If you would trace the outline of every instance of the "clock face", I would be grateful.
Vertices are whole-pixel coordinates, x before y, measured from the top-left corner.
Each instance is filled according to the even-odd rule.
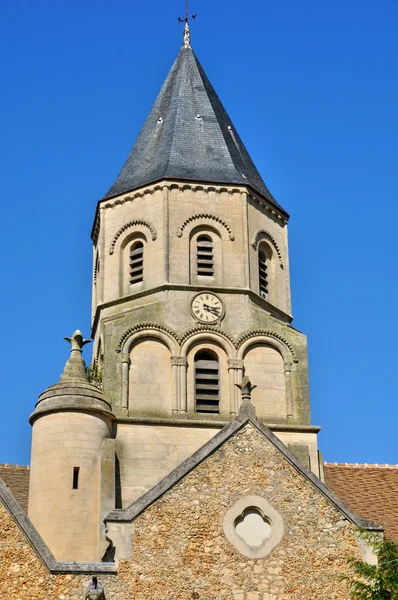
[[[191,304],[191,308],[194,318],[203,323],[207,323],[212,324],[219,320],[224,315],[224,308],[220,299],[214,294],[207,292],[201,292],[194,297]]]

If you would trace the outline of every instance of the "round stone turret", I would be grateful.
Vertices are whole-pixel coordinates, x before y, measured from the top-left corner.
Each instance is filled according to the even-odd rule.
[[[29,516],[57,559],[61,561],[97,561],[101,559],[101,533],[99,529],[101,506],[101,488],[103,484],[102,463],[105,452],[109,457],[109,444],[112,440],[114,415],[109,404],[98,387],[90,383],[82,355],[82,348],[89,340],[84,340],[79,330],[70,338],[65,338],[71,345],[71,353],[59,382],[51,386],[40,395],[34,411],[29,420],[33,427],[29,499]]]

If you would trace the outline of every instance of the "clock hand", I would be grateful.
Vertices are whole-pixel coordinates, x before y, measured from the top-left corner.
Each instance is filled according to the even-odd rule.
[[[213,314],[217,316],[220,316],[219,309],[215,307],[210,307],[209,305],[205,304],[203,306],[204,310]]]

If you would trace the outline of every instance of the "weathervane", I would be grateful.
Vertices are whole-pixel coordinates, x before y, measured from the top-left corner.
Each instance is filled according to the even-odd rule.
[[[194,19],[196,18],[196,14],[190,14],[189,11],[189,0],[186,0],[186,12],[185,17],[179,17],[178,20],[179,22],[183,22],[188,23],[190,16],[193,20]]]
[[[189,0],[186,0],[186,12],[185,17],[179,17],[178,20],[181,23],[185,23],[184,30],[184,47],[186,48],[190,48],[190,37],[189,22],[189,18],[195,19],[196,18],[196,14],[190,14],[189,11]]]

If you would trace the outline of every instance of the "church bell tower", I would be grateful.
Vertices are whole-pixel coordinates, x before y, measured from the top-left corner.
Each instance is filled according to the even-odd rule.
[[[94,255],[92,336],[94,340],[94,361],[103,372],[103,394],[112,407],[117,422],[116,451],[120,473],[120,502],[124,507],[156,483],[238,414],[240,397],[237,385],[245,372],[257,386],[252,397],[257,416],[319,476],[316,436],[319,429],[311,426],[307,374],[307,338],[292,326],[287,228],[289,215],[270,193],[190,45],[188,24],[185,26],[184,43],[122,169],[106,195],[98,204],[92,232]]]

